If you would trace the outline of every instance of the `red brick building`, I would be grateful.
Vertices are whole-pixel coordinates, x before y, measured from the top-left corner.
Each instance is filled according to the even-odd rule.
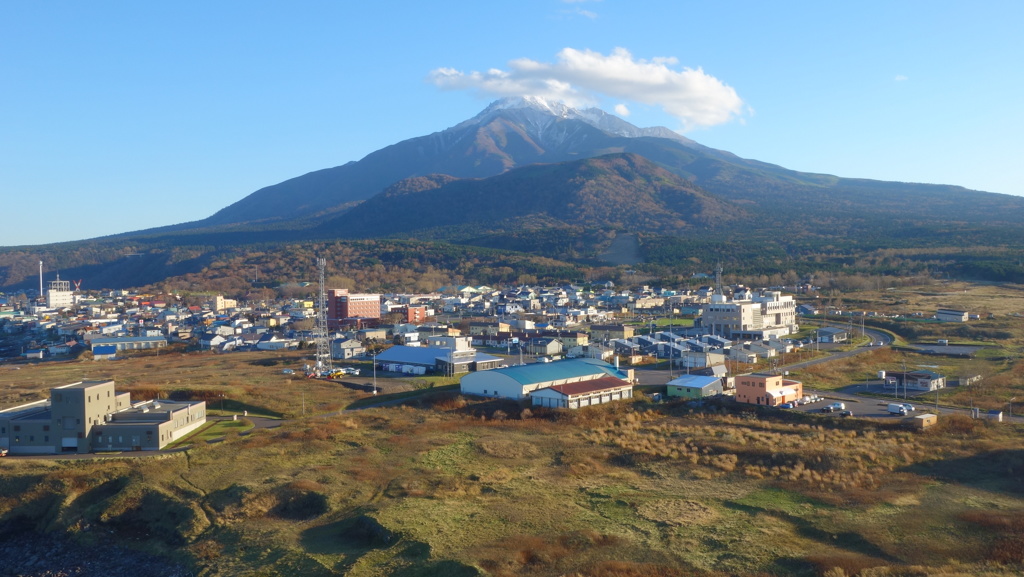
[[[327,317],[328,329],[335,330],[344,325],[366,325],[366,319],[380,319],[380,294],[350,294],[347,289],[328,289],[327,294],[327,302],[328,306]]]
[[[405,322],[416,324],[424,322],[427,317],[427,306],[420,306],[408,305],[397,311],[404,314]]]

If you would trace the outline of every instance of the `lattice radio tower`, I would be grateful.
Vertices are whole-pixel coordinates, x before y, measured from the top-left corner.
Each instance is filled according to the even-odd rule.
[[[330,374],[333,370],[329,333],[327,323],[327,305],[325,272],[326,266],[326,259],[318,258],[317,263],[319,271],[319,285],[316,320],[314,331],[314,338],[317,347],[316,360],[316,369],[321,374]]]

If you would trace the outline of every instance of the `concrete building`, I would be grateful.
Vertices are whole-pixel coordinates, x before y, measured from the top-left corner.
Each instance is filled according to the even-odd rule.
[[[49,287],[46,293],[47,308],[54,309],[70,308],[74,306],[75,302],[74,293],[70,287],[70,281],[61,281],[58,276],[58,280],[49,282]]]
[[[790,403],[803,397],[802,382],[783,378],[782,376],[762,373],[747,374],[735,377],[736,391],[735,396],[737,402],[760,405],[775,406],[785,403]]]
[[[362,323],[367,319],[379,319],[381,307],[381,294],[354,294],[345,289],[328,289],[327,294],[327,321],[329,330],[336,330],[344,325],[356,323],[345,321],[360,319]]]
[[[157,450],[195,430],[207,420],[205,402],[146,401],[132,404],[129,393],[116,393],[113,381],[85,381],[50,389],[50,400],[40,401],[0,411],[0,448],[8,450],[12,454],[86,453],[101,450]]]
[[[932,391],[945,388],[946,384],[946,380],[944,376],[935,372],[926,370],[904,372],[898,371],[887,371],[884,378],[884,387],[893,389],[898,392],[899,390]]]
[[[792,295],[783,295],[777,291],[766,291],[760,294],[755,294],[747,292],[739,293],[743,297],[731,300],[722,295],[713,295],[710,304],[704,307],[702,314],[698,319],[698,324],[712,334],[734,339],[761,340],[788,335],[797,332],[795,305]]]

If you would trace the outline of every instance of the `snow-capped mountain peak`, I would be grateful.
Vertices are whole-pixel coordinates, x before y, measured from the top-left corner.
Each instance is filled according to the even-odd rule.
[[[598,108],[577,109],[560,101],[553,101],[537,96],[520,96],[516,97],[507,97],[494,101],[475,117],[462,123],[458,128],[489,123],[495,116],[512,111],[521,111],[530,116],[539,114],[544,117],[549,117],[581,121],[610,134],[631,138],[648,136],[673,139],[689,145],[696,145],[696,143],[665,127],[640,128],[614,115],[609,114]]]

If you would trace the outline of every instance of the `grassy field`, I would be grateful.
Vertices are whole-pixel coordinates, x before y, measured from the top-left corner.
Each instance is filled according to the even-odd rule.
[[[1020,448],[1021,430],[953,418],[934,431],[916,433],[853,421],[823,422],[786,414],[782,421],[745,411],[713,410],[696,414],[681,405],[661,405],[655,410],[623,403],[572,414],[544,412],[518,416],[517,405],[468,402],[451,393],[420,407],[373,409],[329,418],[312,417],[212,444],[199,443],[185,453],[161,459],[68,462],[7,460],[0,472],[0,519],[30,518],[39,530],[67,530],[85,542],[112,534],[150,551],[183,553],[201,575],[411,575],[837,575],[835,567],[849,575],[1016,574],[1024,568],[1024,453]]]

